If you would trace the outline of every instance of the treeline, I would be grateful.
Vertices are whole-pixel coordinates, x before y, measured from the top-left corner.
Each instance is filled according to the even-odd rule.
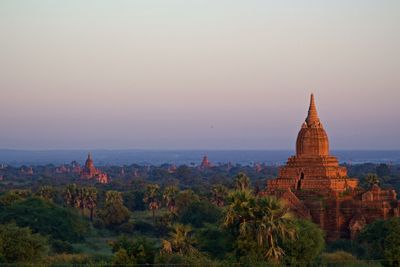
[[[245,172],[251,177],[253,182],[257,181],[262,187],[266,178],[272,178],[276,176],[278,172],[278,166],[259,165],[259,170],[253,166],[244,166],[237,164],[223,164],[214,166],[207,169],[201,169],[197,167],[184,165],[173,167],[175,166],[167,164],[159,166],[145,166],[133,164],[124,166],[104,166],[99,168],[111,177],[111,182],[106,188],[122,190],[126,188],[133,180],[138,181],[152,182],[162,185],[176,184],[183,188],[189,188],[195,191],[198,189],[201,190],[208,188],[214,184],[223,184],[229,186],[237,174],[241,172]],[[9,190],[14,188],[29,187],[36,190],[42,186],[51,185],[55,187],[75,182],[81,184],[85,182],[81,180],[78,173],[69,172],[63,173],[58,171],[59,167],[50,164],[45,166],[23,166],[19,167],[7,166],[0,168],[0,175],[3,179],[0,182],[0,189]],[[69,170],[73,169],[71,165],[64,165]],[[93,183],[90,181],[86,181],[88,185]],[[32,169],[32,173],[27,172]]]
[[[370,184],[370,180],[369,177],[374,176],[378,177],[380,186],[384,188],[392,188],[399,192],[400,192],[400,165],[392,164],[388,164],[382,163],[378,164],[368,163],[363,164],[351,165],[346,164],[343,166],[347,166],[349,177],[355,177],[360,179],[360,183],[361,187],[368,188]]]

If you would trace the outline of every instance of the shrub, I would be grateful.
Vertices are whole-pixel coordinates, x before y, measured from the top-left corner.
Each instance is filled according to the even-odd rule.
[[[58,254],[65,253],[72,254],[74,251],[73,247],[69,242],[60,240],[52,240],[50,244],[51,244],[51,248],[52,252]]]
[[[129,258],[131,263],[140,264],[154,264],[154,259],[156,252],[156,248],[154,242],[153,242],[146,238],[130,239],[126,237],[120,237],[116,242],[111,245],[114,253],[116,253],[114,259],[119,261],[126,260],[125,252]]]
[[[329,252],[340,251],[344,251],[349,253],[358,257],[363,257],[365,254],[365,248],[360,244],[353,240],[341,239],[334,241],[327,244],[328,245],[326,251]]]
[[[347,252],[341,251],[335,251],[337,252],[327,253],[322,253],[321,258],[322,264],[329,266],[355,266],[361,263],[356,259],[356,257],[351,254]]]
[[[212,260],[204,254],[197,252],[192,252],[194,253],[182,254],[178,253],[166,254],[166,253],[158,255],[155,260],[155,263],[162,266],[211,266],[209,267],[218,266],[222,266],[222,264]]]
[[[103,255],[74,254],[56,254],[58,255],[50,256],[46,257],[42,262],[44,265],[49,266],[57,266],[61,265],[72,266],[70,265],[76,266],[80,265],[89,266],[94,266],[98,267],[103,266],[110,266],[109,262],[111,261],[111,258],[107,256]]]
[[[46,239],[38,234],[33,234],[29,228],[21,228],[14,224],[7,224],[5,225],[0,225],[0,259],[7,263],[16,263],[20,262],[22,263],[35,262],[41,258],[47,251],[47,243]]]
[[[50,265],[69,264],[88,264],[92,263],[92,260],[90,256],[86,254],[58,254],[56,255],[47,257],[44,261],[45,264]]]
[[[179,217],[179,221],[184,224],[190,224],[195,227],[202,227],[206,223],[217,223],[221,219],[222,215],[221,209],[207,201],[201,201],[199,202],[192,202],[181,212]]]
[[[84,235],[88,228],[88,224],[77,214],[69,209],[63,208],[38,198],[28,198],[28,199],[15,203],[9,206],[0,208],[0,223],[6,223],[14,221],[18,226],[31,228],[33,232],[42,234],[43,235],[49,235],[53,238],[72,242],[84,240]]]
[[[385,259],[389,265],[394,265],[400,263],[400,218],[396,217],[397,218],[392,218],[386,221],[380,220],[366,226],[357,237],[357,241],[362,245],[365,250],[366,258],[378,260],[379,259]]]
[[[107,227],[113,228],[122,224],[128,221],[130,217],[130,213],[128,209],[124,206],[123,202],[122,193],[115,191],[106,191],[106,200],[104,208],[101,210],[99,214]]]
[[[125,206],[131,211],[141,211],[146,210],[147,207],[143,200],[143,199],[145,196],[145,192],[143,191],[129,191],[124,193],[123,194],[123,198]]]
[[[141,232],[143,234],[153,233],[155,230],[154,226],[151,224],[147,222],[140,220],[134,222],[134,226],[135,230]]]
[[[282,247],[285,252],[285,255],[283,259],[283,262],[288,265],[296,265],[305,266],[311,264],[320,254],[323,250],[325,246],[324,234],[322,230],[316,225],[309,221],[304,220],[300,220],[296,222],[297,236],[295,240],[286,239],[283,243]]]
[[[185,210],[191,204],[199,201],[199,196],[196,194],[191,190],[183,190],[185,191],[180,191],[176,197],[175,201],[175,205],[179,214]]]
[[[0,196],[0,205],[3,206],[7,206],[12,204],[23,199],[22,197],[16,194],[10,193],[12,192],[7,192],[7,193]]]
[[[136,226],[135,228],[135,223],[131,222],[127,222],[117,227],[116,230],[118,233],[133,234],[136,229],[135,230]]]
[[[113,260],[113,266],[130,265],[136,264],[136,262],[130,257],[125,249],[121,248],[115,253]]]
[[[233,251],[233,246],[235,239],[233,235],[225,229],[222,229],[217,226],[208,223],[205,227],[198,230],[195,235],[200,250],[205,252],[216,258],[223,259],[227,253]]]

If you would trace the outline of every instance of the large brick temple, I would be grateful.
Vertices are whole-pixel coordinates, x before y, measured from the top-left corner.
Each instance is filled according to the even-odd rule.
[[[273,195],[285,200],[292,211],[300,217],[310,219],[326,231],[327,239],[351,238],[367,224],[377,219],[385,219],[395,216],[399,216],[400,204],[396,197],[396,192],[392,190],[385,190],[375,185],[367,191],[358,187],[358,179],[348,177],[346,168],[339,165],[337,158],[331,155],[329,151],[329,140],[318,115],[313,94],[311,99],[307,117],[298,134],[296,145],[296,155],[289,158],[285,166],[281,167],[277,178],[267,182],[266,194]]]
[[[108,175],[95,167],[93,159],[91,153],[89,153],[86,161],[84,166],[81,171],[80,175],[81,179],[84,179],[89,180],[94,179],[98,182],[103,184],[107,184],[109,182],[109,178]]]

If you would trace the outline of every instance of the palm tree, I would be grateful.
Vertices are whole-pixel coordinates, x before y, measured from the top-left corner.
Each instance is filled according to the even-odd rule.
[[[162,240],[162,248],[161,253],[164,253],[171,254],[173,251],[171,242],[167,240]]]
[[[246,174],[241,172],[236,177],[235,181],[237,190],[248,190],[250,187],[250,179]]]
[[[256,203],[256,207],[254,211],[255,217],[256,234],[258,245],[262,247],[266,244],[267,248],[263,256],[268,260],[279,261],[285,253],[278,244],[278,240],[283,240],[287,238],[291,239],[295,239],[295,230],[294,217],[283,203],[274,197],[265,196],[257,199]]]
[[[223,207],[225,204],[225,200],[227,196],[227,189],[225,186],[221,185],[216,185],[212,190],[212,196],[213,200],[212,201],[215,205],[219,207]]]
[[[93,187],[90,187],[85,190],[85,194],[84,198],[85,202],[85,206],[89,209],[90,215],[90,221],[94,221],[93,220],[94,211],[97,206],[97,189]]]
[[[108,205],[123,205],[123,198],[121,192],[115,191],[107,191],[106,194],[105,204]]]
[[[224,226],[228,227],[229,226],[233,227],[234,230],[237,231],[240,236],[246,237],[250,234],[251,230],[251,224],[254,219],[255,198],[254,197],[249,190],[237,190],[232,192],[231,192],[228,198],[230,203],[227,209],[224,220]]]
[[[224,226],[232,228],[237,235],[239,239],[246,240],[250,242],[257,241],[257,245],[265,251],[263,256],[268,260],[272,260],[279,261],[285,253],[279,245],[279,241],[289,238],[294,238],[295,233],[294,218],[282,202],[273,197],[266,196],[262,197],[257,197],[252,194],[250,190],[235,190],[229,196],[230,204],[228,205],[224,220]]]
[[[143,199],[145,203],[148,203],[149,207],[149,208],[152,212],[153,220],[155,220],[155,210],[156,210],[160,207],[158,198],[159,192],[159,185],[155,184],[149,184],[147,187],[147,188],[144,199]]]
[[[38,196],[49,202],[52,202],[55,194],[55,191],[53,187],[51,186],[42,186],[37,193]]]
[[[376,174],[372,173],[368,173],[365,179],[369,186],[369,188],[371,188],[375,185],[379,185],[380,183],[379,177]]]
[[[86,190],[87,189],[78,187],[76,184],[71,184],[66,187],[64,194],[64,198],[66,206],[75,208],[80,209],[82,215],[83,215],[85,207],[86,207],[85,198]]]
[[[109,226],[114,225],[119,225],[123,223],[128,221],[130,216],[129,210],[124,206],[123,201],[122,193],[117,191],[106,191],[106,196],[104,208],[100,211],[100,215],[105,223],[105,224]]]
[[[84,214],[84,210],[86,207],[85,196],[86,198],[86,188],[77,188],[76,192],[75,203],[75,207],[79,209],[81,212],[82,217]]]
[[[176,213],[176,197],[178,193],[178,188],[175,186],[169,186],[164,189],[163,198],[169,211],[174,214]]]
[[[195,241],[192,237],[192,229],[190,226],[181,224],[178,224],[174,225],[172,233],[171,232],[169,243],[171,244],[172,250],[178,253],[182,254],[191,252],[195,250],[193,246],[195,243]]]
[[[68,207],[75,207],[75,199],[77,195],[77,185],[75,184],[70,184],[68,185],[67,185],[64,193],[64,197],[65,205]]]

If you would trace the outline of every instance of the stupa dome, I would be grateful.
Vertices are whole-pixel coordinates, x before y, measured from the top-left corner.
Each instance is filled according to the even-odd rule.
[[[302,156],[329,156],[329,142],[328,137],[320,121],[316,108],[314,96],[312,93],[311,95],[310,105],[307,118],[303,124],[301,130],[299,131],[296,143],[296,155],[301,157]]]

